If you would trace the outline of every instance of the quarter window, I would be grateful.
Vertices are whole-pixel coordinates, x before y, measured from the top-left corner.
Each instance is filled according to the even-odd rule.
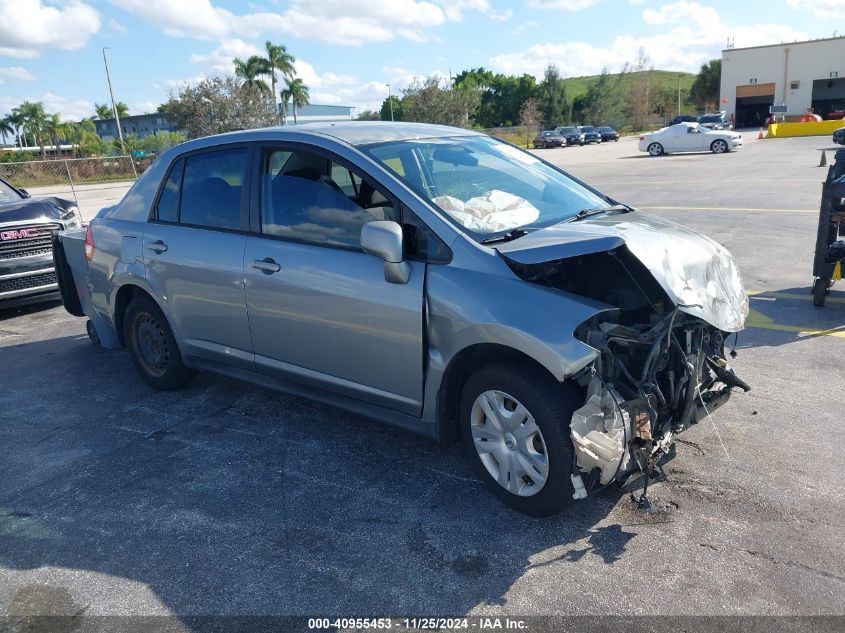
[[[360,249],[360,233],[364,224],[376,220],[397,220],[396,211],[390,199],[368,181],[342,164],[318,154],[302,151],[272,151],[264,158],[262,172],[262,197],[261,208],[262,230],[263,234],[290,238],[320,244]]]
[[[247,163],[247,148],[238,148],[210,152],[189,156],[185,161],[184,174],[181,192],[179,223],[215,228],[230,229],[241,229],[241,196]]]
[[[184,161],[179,160],[171,169],[158,201],[157,210],[157,219],[164,222],[178,222],[178,216],[180,191]]]

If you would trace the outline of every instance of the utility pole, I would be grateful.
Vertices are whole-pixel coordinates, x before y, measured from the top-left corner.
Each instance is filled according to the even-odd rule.
[[[392,101],[391,91],[391,87],[389,83],[387,85],[386,83],[388,90],[388,99],[390,111],[391,121],[394,121],[394,115]]]
[[[677,94],[678,114],[680,117],[681,111],[681,75],[678,75],[678,90]]]
[[[107,47],[103,47],[103,53],[104,63],[107,77],[113,113],[114,116],[122,151],[126,152],[121,126],[115,102],[108,64],[106,51],[110,49]]]

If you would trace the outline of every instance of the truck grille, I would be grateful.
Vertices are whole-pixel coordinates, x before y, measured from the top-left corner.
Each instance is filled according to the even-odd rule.
[[[52,253],[52,247],[51,239],[52,233],[62,229],[59,224],[37,224],[11,227],[3,227],[0,231],[4,239],[0,240],[0,260],[4,260]],[[20,238],[14,236],[22,233],[29,236]]]
[[[57,280],[55,272],[50,272],[4,280],[0,280],[0,294],[8,292],[14,292],[47,285],[56,284]]]

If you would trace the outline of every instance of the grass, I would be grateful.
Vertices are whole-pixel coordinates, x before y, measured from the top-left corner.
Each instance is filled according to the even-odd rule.
[[[658,91],[664,89],[677,92],[679,75],[681,79],[681,86],[682,100],[688,94],[696,76],[695,74],[674,71],[657,70],[628,72],[622,78],[620,87],[625,94],[629,92],[636,77],[647,73],[650,90]],[[589,85],[599,80],[599,75],[565,78],[565,82],[568,99],[572,99],[587,92]],[[608,75],[612,83],[620,74],[613,73]]]

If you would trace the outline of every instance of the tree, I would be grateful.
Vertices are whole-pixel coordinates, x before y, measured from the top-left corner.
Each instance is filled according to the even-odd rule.
[[[44,123],[44,132],[49,138],[51,143],[58,151],[59,142],[65,135],[66,131],[66,127],[61,121],[59,113],[55,113],[46,117]]]
[[[524,102],[520,110],[520,122],[525,127],[526,141],[526,145],[529,145],[531,140],[530,133],[534,130],[541,119],[541,115],[537,99],[532,97]]]
[[[26,144],[25,136],[21,134],[25,121],[25,120],[18,107],[12,109],[11,113],[7,117],[10,123],[14,127],[17,140],[18,147],[24,147]]]
[[[118,101],[115,105],[117,112],[118,117],[125,117],[129,116],[129,109],[127,105],[122,101]]]
[[[297,109],[309,104],[309,88],[302,82],[304,81],[300,78],[286,80],[287,87],[282,93],[283,106],[286,112],[288,100],[292,103],[293,109],[294,125],[297,125]]]
[[[44,130],[46,122],[46,115],[42,102],[36,102],[24,101],[19,107],[19,111],[24,121],[25,130],[30,134],[33,140],[33,144],[40,147],[42,157],[46,157],[46,150],[44,140]]]
[[[108,119],[113,118],[113,114],[112,110],[108,104],[100,104],[94,103],[96,116],[100,119]]]
[[[719,102],[720,94],[721,70],[721,59],[715,59],[702,65],[698,74],[691,87],[689,97],[692,102],[708,111],[715,109]]]
[[[400,121],[404,120],[401,100],[395,95],[391,95],[384,100],[379,112],[381,120],[388,121],[394,120],[396,121]]]
[[[632,126],[635,131],[642,130],[647,126],[652,110],[650,103],[651,99],[650,88],[649,58],[644,48],[639,47],[637,59],[634,65],[632,75],[633,79],[631,89],[629,104],[629,113]]]
[[[544,74],[544,78],[539,87],[539,106],[542,117],[542,123],[544,127],[549,129],[560,125],[564,122],[568,108],[565,83],[556,65],[550,63]]]
[[[15,129],[11,122],[10,118],[11,117],[7,116],[0,119],[0,136],[2,136],[4,147],[7,143],[6,140],[7,135],[12,135],[14,139]]]
[[[376,121],[381,120],[380,113],[372,110],[364,110],[357,115],[356,120],[363,120]]]
[[[217,77],[204,80],[195,86],[183,86],[177,95],[172,94],[165,107],[166,116],[185,132],[188,138],[193,138],[235,130],[271,126],[276,122],[276,116],[273,108],[269,107],[268,100],[252,90],[244,90],[241,80],[231,76],[224,78]]]
[[[268,68],[271,79],[271,93],[275,109],[276,89],[276,72],[279,72],[285,79],[291,79],[295,77],[296,73],[294,66],[295,58],[289,53],[284,45],[274,45],[269,39],[265,44],[267,55],[265,60]]]
[[[239,78],[243,81],[242,86],[247,89],[259,94],[267,95],[271,90],[260,76],[270,72],[267,60],[257,55],[253,55],[245,61],[238,58],[233,59],[235,71],[235,76]]]
[[[447,125],[468,127],[473,119],[480,103],[480,96],[477,90],[460,89],[444,84],[437,77],[428,77],[423,82],[415,81],[403,91],[402,106],[402,112],[403,120],[410,121],[442,124]]]
[[[601,74],[593,81],[589,85],[586,93],[575,98],[572,102],[572,120],[585,124],[598,125],[621,125],[623,118],[622,108],[623,96],[622,84],[625,78],[625,70],[613,77],[604,68]]]
[[[139,145],[142,150],[148,153],[158,154],[169,148],[179,144],[186,140],[185,136],[175,132],[161,131],[141,139]]]

